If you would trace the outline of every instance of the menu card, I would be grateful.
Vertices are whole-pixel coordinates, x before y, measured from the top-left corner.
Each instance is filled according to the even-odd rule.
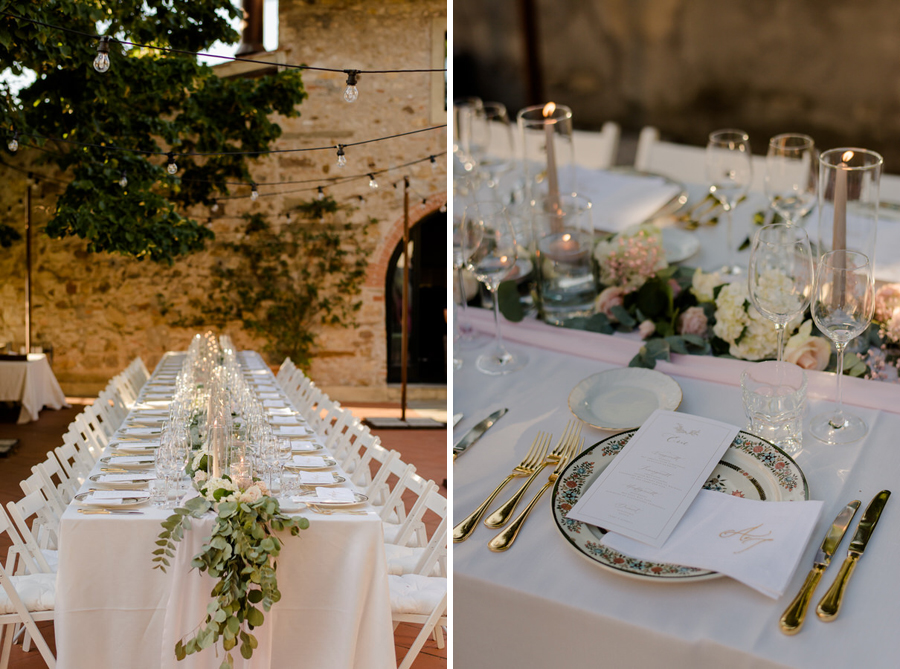
[[[317,498],[322,501],[339,502],[355,502],[356,500],[353,491],[345,488],[336,488],[316,487],[315,490]]]
[[[279,425],[276,434],[283,436],[300,436],[313,434],[308,428],[302,425]]]
[[[263,403],[263,407],[286,407],[284,400],[273,399],[266,399]]]
[[[317,456],[308,456],[294,455],[292,459],[292,464],[299,467],[309,467],[322,468],[327,466],[324,458]]]
[[[577,520],[591,524],[658,548],[663,545],[682,517],[738,432],[737,427],[711,419],[663,410],[656,410],[582,496],[568,515]]]

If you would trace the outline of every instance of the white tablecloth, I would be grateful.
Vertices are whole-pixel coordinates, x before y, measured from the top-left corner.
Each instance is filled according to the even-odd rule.
[[[22,406],[18,420],[19,424],[38,420],[39,413],[43,407],[58,409],[68,406],[65,400],[65,396],[54,375],[45,354],[28,354],[27,360],[18,361],[0,360],[0,401],[20,402]]]
[[[175,641],[194,630],[204,619],[214,581],[209,576],[190,569],[189,564],[207,536],[213,520],[194,521],[193,529],[179,545],[174,562],[166,574],[152,568],[151,559],[161,522],[171,512],[147,507],[140,516],[83,516],[70,506],[62,517],[55,629],[59,669],[125,667],[132,669],[219,667],[223,657],[210,648],[177,663],[174,654]],[[311,526],[296,538],[285,533],[277,573],[282,599],[266,614],[265,624],[253,632],[261,642],[250,663],[243,661],[237,647],[233,651],[237,667],[277,669],[296,666],[372,669],[387,669],[395,666],[390,604],[381,520],[373,513],[366,516],[308,514]]]
[[[453,544],[454,663],[467,669],[554,666],[651,667],[696,669],[702,667],[895,668],[900,656],[900,606],[897,556],[900,551],[900,498],[891,499],[849,585],[839,618],[823,624],[811,609],[800,635],[788,638],[778,630],[778,619],[802,584],[824,533],[841,507],[852,499],[861,499],[864,507],[881,488],[900,493],[900,416],[889,411],[853,407],[871,426],[865,440],[848,446],[826,446],[804,432],[803,450],[794,457],[808,479],[811,498],[825,501],[822,517],[785,596],[776,602],[728,578],[686,584],[647,582],[604,570],[571,548],[553,524],[548,493],[526,524],[515,545],[507,553],[493,554],[485,545],[495,533],[481,525],[465,543]],[[504,335],[531,357],[526,369],[503,377],[488,377],[475,370],[474,359],[480,351],[462,351],[463,367],[454,374],[454,411],[465,415],[454,432],[455,439],[495,409],[508,406],[509,412],[453,465],[454,517],[458,520],[469,514],[523,457],[539,429],[560,436],[570,415],[566,398],[577,383],[595,372],[626,365],[633,351],[621,347],[618,338],[552,328],[536,322],[517,327],[504,322]],[[704,367],[741,362],[684,357],[659,369],[673,375],[685,393],[680,411],[745,425],[739,385],[711,380],[719,371]],[[813,374],[810,414],[823,410],[831,399],[821,399],[831,374]],[[837,573],[850,538],[846,538],[813,597],[813,609]],[[852,394],[895,395],[897,387],[860,381],[847,389]],[[474,311],[476,328],[492,333],[491,313]],[[585,426],[586,446],[612,434]],[[517,342],[553,339],[554,351]],[[618,365],[601,359],[620,355]],[[515,488],[500,495],[497,507]]]

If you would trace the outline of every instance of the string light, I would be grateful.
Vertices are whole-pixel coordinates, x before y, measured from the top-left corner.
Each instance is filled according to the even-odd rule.
[[[127,187],[128,182],[125,169],[121,172],[121,177],[118,183],[123,189]]]
[[[107,72],[110,66],[109,53],[109,44],[110,38],[107,36],[101,36],[99,42],[97,51],[97,55],[93,62],[93,66],[96,71],[101,74]]]
[[[15,153],[18,149],[19,146],[18,141],[19,134],[18,131],[15,131],[13,137],[9,140],[8,144],[8,148],[10,152]]]
[[[220,207],[218,201],[215,199],[213,199],[211,209],[212,212],[218,212]]]
[[[346,165],[347,161],[344,150],[344,146],[338,143],[337,154],[337,165],[340,169]]]
[[[440,209],[439,209],[441,213],[447,213],[448,209],[446,202],[441,205]]]
[[[317,194],[317,199],[320,201],[324,200],[324,196],[323,187],[319,186],[317,189],[318,193]]]
[[[357,196],[357,197],[360,203],[363,204],[366,202],[364,196],[360,195]]]
[[[358,82],[359,70],[345,70],[348,76],[346,81],[347,87],[343,95],[343,99],[348,103],[352,103],[356,101],[359,93],[356,85]]]
[[[368,184],[371,189],[374,190],[378,189],[379,185],[376,180],[375,175],[371,173],[367,176],[369,176],[369,184]]]
[[[256,183],[251,183],[251,196],[250,196],[252,201],[257,201],[259,197],[259,194]]]
[[[175,175],[178,170],[178,167],[175,161],[174,153],[170,152],[167,155],[168,159],[167,166],[166,168],[169,175]]]
[[[433,172],[436,172],[438,168],[438,164],[434,155],[430,155],[430,160],[431,168]]]

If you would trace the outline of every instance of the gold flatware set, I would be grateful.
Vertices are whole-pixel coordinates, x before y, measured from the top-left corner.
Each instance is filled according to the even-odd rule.
[[[528,477],[519,490],[507,501],[485,519],[484,524],[488,527],[495,529],[503,527],[507,522],[524,496],[529,486],[545,468],[551,465],[555,467],[548,481],[532,499],[523,511],[509,526],[489,543],[489,547],[496,552],[507,550],[515,540],[524,522],[543,494],[556,480],[570,460],[582,450],[585,441],[580,435],[583,424],[579,421],[571,420],[567,425],[562,436],[551,451],[552,435],[540,431],[522,461],[514,467],[512,471],[477,508],[454,528],[453,541],[458,543],[467,540],[475,530],[482,517],[498,495],[513,479]]]

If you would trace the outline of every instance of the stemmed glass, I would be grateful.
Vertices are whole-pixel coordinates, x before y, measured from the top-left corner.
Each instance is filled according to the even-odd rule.
[[[797,224],[811,209],[816,202],[817,196],[818,168],[819,158],[812,138],[806,135],[786,133],[770,138],[766,159],[765,191],[774,210],[790,223]]]
[[[279,490],[283,491],[286,471],[286,467],[291,463],[293,452],[291,439],[282,437],[277,439],[277,456],[279,465]]]
[[[706,169],[707,179],[710,183],[710,192],[722,206],[726,214],[727,264],[719,271],[727,275],[742,274],[743,268],[735,264],[735,248],[733,238],[733,209],[741,198],[748,192],[752,177],[752,163],[748,134],[740,130],[719,130],[710,134],[706,150]]]
[[[867,425],[861,418],[845,412],[843,407],[841,382],[843,369],[844,352],[848,342],[863,332],[872,321],[874,306],[874,286],[873,269],[868,257],[858,251],[836,250],[824,254],[819,260],[812,306],[813,319],[817,326],[834,344],[837,351],[837,406],[835,410],[813,417],[810,424],[810,433],[821,441],[832,444],[846,444],[859,440],[867,433]]]
[[[178,476],[183,469],[185,464],[184,458],[180,456],[179,451],[171,444],[162,445],[157,449],[155,466],[157,477],[164,479],[164,503],[163,508],[171,508],[169,499],[170,479]]]
[[[510,352],[503,343],[500,326],[498,291],[501,282],[515,270],[519,251],[514,229],[506,209],[497,202],[480,202],[466,207],[464,214],[464,234],[470,239],[481,237],[481,242],[473,251],[468,260],[469,267],[492,295],[496,333],[496,337],[492,352],[483,354],[476,360],[476,366],[481,372],[492,375],[506,374],[522,368],[528,363],[526,354]]]
[[[783,361],[784,335],[787,323],[802,313],[809,306],[813,285],[813,269],[810,245],[806,231],[794,225],[781,223],[768,225],[759,229],[753,239],[748,275],[748,286],[751,303],[763,316],[775,323],[777,338],[777,361]]]
[[[500,203],[508,203],[499,192],[500,182],[504,175],[512,170],[516,155],[513,131],[506,107],[500,102],[484,102],[481,113],[474,116],[472,124],[473,145],[485,147],[481,155],[475,156],[478,162],[478,170],[485,175],[485,183]]]
[[[476,226],[464,226],[465,216],[453,216],[453,269],[458,278],[460,295],[460,307],[456,307],[456,316],[454,320],[454,348],[469,348],[477,339],[473,329],[467,318],[467,306],[464,270],[468,267],[468,263],[471,256],[481,243],[484,228]],[[454,367],[458,369],[462,363],[461,359],[454,358]]]

